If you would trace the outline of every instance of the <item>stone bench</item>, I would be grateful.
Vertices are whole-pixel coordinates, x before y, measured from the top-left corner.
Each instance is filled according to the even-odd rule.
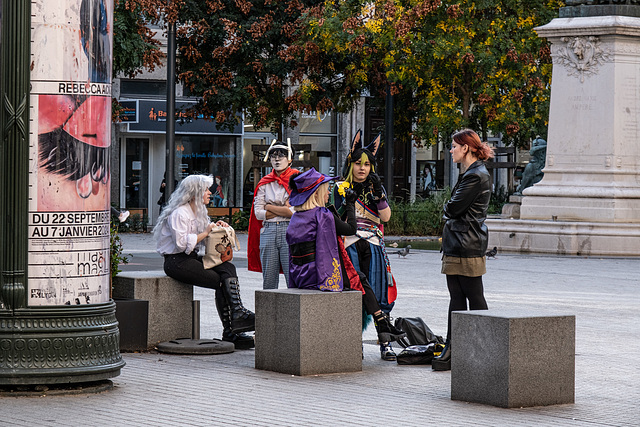
[[[508,408],[575,403],[575,315],[551,315],[524,312],[520,310],[480,310],[452,312],[451,399],[486,404]]]
[[[274,290],[257,290],[255,296],[256,329],[255,336],[255,368],[295,375],[307,375],[352,372],[362,371],[362,294],[358,291],[332,292],[298,289],[278,289]]]
[[[166,276],[162,270],[156,271],[145,271],[123,272],[119,274],[113,279],[112,294],[113,300],[122,299],[148,300],[148,334],[146,348],[153,348],[157,343],[182,338],[192,337],[192,313],[193,287],[182,283]],[[121,325],[122,328],[129,325]]]

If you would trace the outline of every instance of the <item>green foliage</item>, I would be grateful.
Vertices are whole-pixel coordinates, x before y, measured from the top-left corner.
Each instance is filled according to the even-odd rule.
[[[249,224],[250,210],[240,210],[233,214],[231,221],[232,227],[237,231],[244,231],[248,230]]]
[[[485,139],[489,133],[503,133],[505,142],[524,145],[533,137],[546,134],[552,64],[548,42],[538,37],[533,28],[547,23],[556,16],[561,2],[554,0],[455,0],[444,2],[437,0],[376,0],[333,2],[327,1],[319,13],[307,15],[308,30],[298,42],[308,50],[315,46],[325,65],[311,74],[302,98],[308,102],[327,96],[338,106],[337,96],[326,83],[342,79],[346,87],[342,91],[351,97],[361,89],[382,97],[388,85],[399,103],[396,116],[415,123],[414,135],[426,143],[434,143],[442,136],[465,127],[475,128]]]
[[[148,225],[149,221],[147,214],[142,215],[138,213],[129,216],[125,222],[121,223],[118,220],[118,219],[112,216],[112,221],[111,226],[118,232],[126,232],[143,233],[147,232]]]
[[[451,197],[451,189],[447,187],[443,190],[434,193],[424,200],[417,201],[413,204],[404,202],[390,202],[392,213],[390,221],[385,224],[385,235],[412,236],[441,236],[444,224],[443,217],[443,206]],[[501,214],[503,205],[508,202],[508,194],[504,186],[496,192],[492,193],[488,210],[488,214]]]
[[[227,222],[230,225],[237,231],[244,231],[248,230],[249,222],[249,216],[250,210],[240,210],[232,214],[231,218],[227,215],[209,217],[212,222],[216,222],[220,220]]]
[[[122,73],[129,77],[133,77],[145,68],[152,72],[156,66],[161,66],[164,54],[160,49],[160,42],[152,37],[156,34],[149,27],[147,23],[157,21],[156,9],[140,0],[117,0],[115,4],[114,15],[113,50],[113,76]]]
[[[533,28],[548,23],[557,13],[560,2],[545,0],[515,0],[487,1],[459,0],[448,2],[425,20],[425,25],[418,35],[423,43],[417,43],[408,63],[421,70],[426,79],[408,82],[407,87],[415,91],[418,101],[417,134],[425,140],[435,142],[439,134],[449,135],[452,131],[465,127],[475,128],[485,139],[488,133],[503,133],[503,142],[524,145],[533,137],[546,134],[552,65],[548,41],[538,37]]]
[[[507,191],[504,186],[501,186],[497,192],[492,193],[488,209],[488,214],[501,214],[503,206],[508,202],[509,196]]]
[[[110,238],[110,244],[111,278],[114,278],[121,271],[119,267],[120,264],[127,264],[129,261],[129,255],[123,253],[123,247],[120,236],[118,234],[117,228],[112,223],[111,227]]]
[[[525,146],[533,136],[546,136],[552,63],[548,41],[537,36],[533,28],[546,24],[555,17],[562,2],[557,0],[349,0],[339,2],[326,0],[218,0],[214,1],[184,0],[167,3],[159,0],[118,0],[114,25],[114,71],[133,75],[144,66],[151,68],[160,62],[160,53],[147,24],[156,21],[162,13],[169,21],[177,20],[178,76],[189,93],[200,98],[196,111],[227,129],[235,127],[243,113],[246,122],[262,128],[269,127],[279,135],[283,125],[295,126],[297,111],[348,111],[364,92],[383,99],[388,87],[396,97],[396,124],[403,135],[413,133],[417,140],[432,144],[460,128],[471,127],[484,137],[502,132],[504,142]]]
[[[390,221],[385,224],[385,235],[432,236],[437,236],[441,235],[444,224],[442,219],[444,203],[451,197],[450,189],[446,188],[445,190],[436,192],[424,200],[413,203],[395,202],[390,203],[392,213]]]
[[[270,127],[276,133],[280,133],[281,125],[295,125],[295,113],[301,109],[295,96],[287,96],[285,88],[303,77],[305,70],[304,64],[295,60],[296,49],[293,42],[301,32],[301,15],[320,0],[285,0],[281,1],[257,0],[251,2],[244,0],[219,0],[215,2],[205,2],[201,0],[184,0],[178,15],[177,42],[180,58],[177,67],[179,78],[190,93],[201,98],[201,102],[196,106],[197,111],[215,120],[222,127],[231,129],[238,124],[239,114],[244,112],[244,121],[258,127]]]

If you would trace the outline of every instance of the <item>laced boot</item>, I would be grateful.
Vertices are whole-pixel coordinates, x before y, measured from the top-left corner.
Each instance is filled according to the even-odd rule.
[[[388,315],[382,312],[374,316],[374,322],[378,335],[378,339],[380,343],[386,343],[392,341],[397,341],[402,338],[406,336],[406,333],[392,324]]]
[[[432,370],[437,371],[446,371],[451,370],[451,348],[450,343],[451,342],[447,341],[445,347],[441,352],[440,356],[433,358],[432,363]]]
[[[255,314],[243,306],[240,295],[238,278],[234,277],[231,278],[227,278],[222,281],[222,291],[227,304],[230,310],[231,326],[231,332],[237,334],[241,332],[255,331]]]
[[[253,337],[244,333],[235,333],[231,332],[231,322],[230,311],[223,294],[219,289],[215,294],[215,300],[218,313],[223,325],[223,329],[222,340],[233,343],[236,349],[241,350],[255,348],[255,343]]]

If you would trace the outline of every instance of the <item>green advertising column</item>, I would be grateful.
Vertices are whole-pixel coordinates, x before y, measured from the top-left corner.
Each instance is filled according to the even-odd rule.
[[[109,163],[111,86],[112,0],[0,0],[0,222],[0,385],[56,384],[90,382],[116,377],[124,365],[119,349],[119,335],[113,301],[109,299]]]

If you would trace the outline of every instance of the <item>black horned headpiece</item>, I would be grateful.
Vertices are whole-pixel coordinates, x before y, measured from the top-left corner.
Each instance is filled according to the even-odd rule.
[[[365,146],[362,135],[362,130],[358,130],[355,135],[352,142],[350,151],[345,162],[342,173],[343,177],[346,177],[349,172],[349,169],[352,163],[360,159],[363,153],[366,154],[372,166],[372,172],[375,172],[376,159],[376,155],[380,146],[381,140],[381,134],[377,135],[372,142]]]

